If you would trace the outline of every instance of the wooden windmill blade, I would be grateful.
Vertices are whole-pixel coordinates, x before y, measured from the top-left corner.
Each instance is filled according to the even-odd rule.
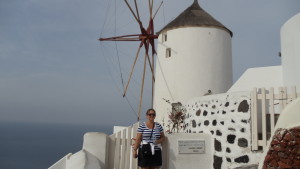
[[[152,78],[151,76],[152,82],[152,106],[153,104],[153,94],[155,78],[154,75],[154,58],[156,54],[155,44],[155,40],[159,37],[155,33],[154,28],[154,24],[153,19],[154,19],[162,4],[162,1],[156,11],[153,14],[154,4],[153,0],[148,0],[149,14],[149,20],[147,29],[143,26],[143,22],[141,21],[140,10],[138,5],[137,0],[134,0],[134,8],[132,7],[128,1],[129,0],[124,0],[125,3],[138,25],[140,30],[140,34],[132,34],[116,36],[112,37],[104,38],[102,37],[98,39],[101,41],[123,41],[127,42],[134,41],[139,41],[140,43],[137,50],[136,54],[135,59],[132,65],[130,74],[127,82],[123,92],[123,97],[125,97],[133,74],[137,59],[138,59],[140,52],[141,48],[144,47],[145,52],[144,57],[143,74],[142,78],[142,82],[140,94],[140,100],[138,114],[138,120],[139,122],[140,118],[142,102],[144,86],[146,67],[147,66],[146,62],[148,61],[149,69],[150,67]],[[152,58],[150,58],[149,52],[150,50],[152,54]]]

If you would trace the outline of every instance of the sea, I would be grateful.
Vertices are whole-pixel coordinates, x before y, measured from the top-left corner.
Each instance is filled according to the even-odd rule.
[[[87,132],[102,132],[110,135],[113,131],[113,126],[105,125],[87,125],[53,124],[22,123],[10,122],[0,122],[0,169],[46,169],[63,157],[69,153],[75,153],[82,149],[83,141],[83,135]]]

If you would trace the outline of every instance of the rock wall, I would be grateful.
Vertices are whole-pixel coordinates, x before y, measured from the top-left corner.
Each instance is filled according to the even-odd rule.
[[[223,169],[234,168],[245,165],[256,164],[258,163],[261,153],[256,153],[251,151],[251,133],[250,96],[250,92],[240,92],[236,93],[214,95],[204,96],[190,100],[183,108],[185,117],[182,123],[182,131],[188,133],[208,133],[212,135],[214,139],[214,169]]]
[[[294,127],[296,128],[288,129],[278,129],[273,137],[269,150],[265,158],[264,162],[263,169],[272,168],[288,168],[299,169],[300,167],[300,127]]]

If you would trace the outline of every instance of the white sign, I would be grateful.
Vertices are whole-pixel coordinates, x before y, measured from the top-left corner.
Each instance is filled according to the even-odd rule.
[[[178,140],[178,148],[179,154],[205,154],[205,141],[203,140]]]

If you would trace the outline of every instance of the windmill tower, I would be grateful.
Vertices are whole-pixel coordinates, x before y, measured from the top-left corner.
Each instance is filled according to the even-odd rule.
[[[193,4],[184,11],[176,18],[168,24],[159,32],[156,65],[155,75],[156,79],[154,97],[154,107],[157,112],[157,119],[160,123],[171,110],[171,103],[175,103],[179,102],[183,104],[191,98],[203,96],[210,90],[212,94],[224,93],[232,86],[232,55],[231,44],[232,32],[200,7],[197,0],[195,0]]]

